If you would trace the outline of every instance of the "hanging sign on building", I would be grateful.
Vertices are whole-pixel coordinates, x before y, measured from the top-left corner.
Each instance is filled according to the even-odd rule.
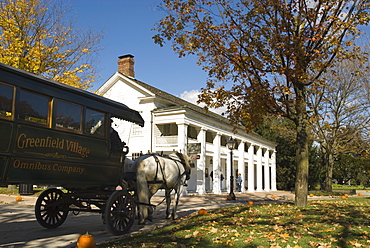
[[[188,143],[187,146],[187,153],[190,154],[197,154],[201,153],[201,143]]]
[[[192,160],[200,159],[200,155],[194,154],[192,154],[188,157]]]

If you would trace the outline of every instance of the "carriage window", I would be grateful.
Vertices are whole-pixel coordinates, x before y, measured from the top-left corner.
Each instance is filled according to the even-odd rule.
[[[56,121],[56,127],[59,128],[67,129],[73,131],[81,131],[81,120],[82,106],[64,101],[60,100],[57,100],[55,114],[56,118],[55,123]]]
[[[100,112],[87,108],[86,107],[85,122],[85,134],[91,135],[97,137],[104,137],[105,135],[105,113]]]
[[[24,90],[20,90],[19,103],[19,119],[24,121],[31,122],[43,125],[47,125],[48,121],[49,105],[50,99],[51,98]]]
[[[0,83],[0,117],[5,118],[12,118],[13,116],[13,111],[12,107],[13,99],[13,95],[14,87],[3,84]]]

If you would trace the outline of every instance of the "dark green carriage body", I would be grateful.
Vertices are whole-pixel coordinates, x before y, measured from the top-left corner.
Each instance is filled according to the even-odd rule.
[[[11,113],[7,113],[8,117],[0,115],[0,185],[19,184],[55,185],[67,188],[87,188],[115,186],[120,183],[122,168],[121,158],[122,154],[111,151],[109,136],[109,125],[104,126],[104,135],[98,137],[87,135],[84,131],[85,126],[83,116],[89,108],[104,113],[106,124],[111,117],[122,119],[143,126],[144,121],[138,112],[129,108],[125,105],[83,90],[77,89],[0,63],[0,83],[10,86],[14,89]],[[50,99],[48,119],[47,124],[43,125],[33,122],[22,121],[19,117],[20,105],[19,94],[21,90],[35,92]],[[55,110],[55,103],[59,100],[78,105],[81,109],[80,131],[57,128],[53,114]]]

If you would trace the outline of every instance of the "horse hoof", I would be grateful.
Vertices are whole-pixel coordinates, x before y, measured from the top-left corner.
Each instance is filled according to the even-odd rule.
[[[138,221],[138,225],[145,225],[145,221]]]

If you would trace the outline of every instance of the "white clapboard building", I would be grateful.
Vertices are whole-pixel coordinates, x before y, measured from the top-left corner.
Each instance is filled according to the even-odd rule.
[[[98,94],[125,104],[129,107],[140,112],[145,121],[145,127],[114,119],[113,127],[118,131],[120,136],[128,145],[130,149],[129,158],[135,159],[143,153],[154,152],[168,154],[175,150],[188,154],[192,159],[191,179],[187,183],[186,191],[196,194],[214,193],[219,194],[223,191],[230,191],[230,176],[232,172],[235,180],[239,172],[242,176],[243,182],[242,191],[253,192],[276,191],[276,144],[253,133],[246,133],[241,129],[235,134],[227,119],[215,113],[207,111],[200,107],[135,79],[134,70],[134,60],[132,55],[119,56],[118,65],[118,71],[111,76],[98,90]],[[225,144],[231,137],[237,142],[232,154],[233,159],[231,165],[231,153]]]

